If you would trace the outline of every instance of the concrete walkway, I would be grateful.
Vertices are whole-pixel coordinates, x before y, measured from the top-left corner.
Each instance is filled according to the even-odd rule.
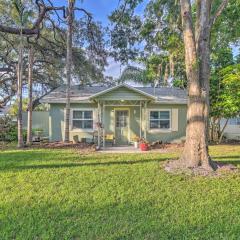
[[[141,152],[140,149],[134,148],[134,146],[120,146],[116,147],[107,147],[103,148],[97,152],[106,153],[137,153]]]
[[[138,148],[134,148],[134,146],[118,146],[116,147],[105,147],[105,148],[98,151],[98,152],[103,153],[141,153],[158,152],[165,152],[165,150],[163,149],[157,149],[146,151],[142,151]]]

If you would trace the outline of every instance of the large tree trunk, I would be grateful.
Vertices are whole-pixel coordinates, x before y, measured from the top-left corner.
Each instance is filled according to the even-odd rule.
[[[183,153],[179,161],[175,163],[171,162],[166,168],[188,168],[192,169],[199,168],[209,171],[215,170],[217,168],[217,164],[211,161],[208,151],[208,137],[209,103],[209,86],[210,64],[210,32],[212,25],[228,3],[228,0],[222,0],[222,1],[214,15],[210,16],[213,1],[207,0],[196,0],[196,18],[195,35],[194,31],[192,19],[191,0],[182,0],[180,1],[185,53],[185,59],[186,71],[188,82],[188,101],[187,118],[186,141]]]
[[[206,143],[208,143],[208,139],[209,117],[209,110],[210,106],[209,97],[210,85],[209,87],[210,81],[209,82],[210,74],[210,31],[211,7],[212,1],[206,0],[197,0],[197,18],[195,30],[196,42],[196,47],[198,55],[199,63],[199,79],[202,92],[202,97],[204,100],[204,116],[206,127],[206,133],[205,135],[206,139]]]
[[[17,69],[17,95],[18,111],[17,118],[18,136],[18,147],[21,148],[24,146],[23,139],[23,134],[22,115],[22,80],[23,62],[23,46],[22,39],[22,35],[21,33],[20,40],[19,51],[19,55]]]
[[[187,118],[186,141],[183,153],[179,161],[177,162],[175,167],[180,168],[189,168],[191,169],[200,167],[206,170],[212,170],[216,167],[211,160],[208,152],[207,133],[206,114],[208,114],[208,102],[207,104],[208,92],[206,89],[209,79],[209,75],[207,63],[209,54],[204,52],[209,45],[209,42],[205,43],[201,42],[206,40],[204,35],[210,29],[205,29],[206,17],[209,20],[206,9],[208,2],[204,0],[202,1],[198,0],[197,5],[196,36],[194,33],[194,28],[193,26],[191,4],[190,0],[181,0],[181,12],[183,31],[185,50],[185,59],[186,71],[188,82],[188,101]],[[203,63],[199,63],[199,59],[205,62]],[[201,77],[203,73],[205,77]]]
[[[32,45],[29,50],[29,55],[28,64],[29,62],[28,71],[28,116],[27,133],[27,145],[32,145],[32,109],[33,105],[32,94],[32,80],[33,70],[34,52]]]
[[[75,1],[73,0],[68,0],[68,13],[67,20],[68,24],[67,37],[67,54],[66,65],[67,79],[66,96],[66,100],[65,119],[65,127],[64,142],[69,142],[69,129],[70,123],[70,96],[71,80],[72,60],[72,41],[73,25],[73,21],[74,7]]]

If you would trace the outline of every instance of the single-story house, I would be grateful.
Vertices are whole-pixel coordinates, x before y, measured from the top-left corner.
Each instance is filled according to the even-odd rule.
[[[129,144],[137,138],[143,138],[150,142],[159,141],[170,142],[183,139],[185,135],[186,125],[187,97],[186,91],[179,88],[165,87],[160,87],[156,88],[150,87],[135,87],[124,84],[112,87],[96,86],[85,86],[77,85],[71,87],[70,96],[71,100],[70,125],[70,141],[77,136],[81,139],[91,139],[95,136],[99,146],[106,146],[106,136],[110,135],[114,136],[116,146]],[[66,86],[61,86],[42,98],[41,102],[50,104],[49,117],[49,137],[50,141],[62,141],[64,138],[64,126],[65,122],[64,118],[64,114],[66,103]]]

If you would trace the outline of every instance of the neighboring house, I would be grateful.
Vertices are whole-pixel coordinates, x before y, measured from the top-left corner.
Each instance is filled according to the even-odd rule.
[[[185,91],[178,88],[174,88],[162,87],[158,88],[146,87],[134,87],[124,84],[115,87],[85,86],[73,86],[71,90],[70,141],[75,136],[92,140],[95,134],[99,146],[101,145],[105,146],[105,138],[101,141],[101,136],[111,135],[114,136],[116,145],[125,145],[130,143],[137,138],[144,138],[150,142],[157,141],[170,142],[183,139],[185,135],[186,125],[187,96]],[[50,104],[49,119],[49,135],[50,141],[60,141],[64,140],[64,114],[66,103],[66,86],[61,86],[49,94],[43,97],[41,102]]]
[[[233,118],[229,119],[226,127],[224,131],[224,135],[227,139],[234,140],[240,140],[240,117],[235,117],[237,118]],[[225,119],[221,121],[221,128],[222,128],[226,121]]]

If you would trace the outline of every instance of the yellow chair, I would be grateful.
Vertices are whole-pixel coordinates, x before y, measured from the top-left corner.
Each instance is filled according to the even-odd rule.
[[[105,137],[105,142],[110,142],[112,145],[113,146],[115,142],[114,134],[106,134]]]

